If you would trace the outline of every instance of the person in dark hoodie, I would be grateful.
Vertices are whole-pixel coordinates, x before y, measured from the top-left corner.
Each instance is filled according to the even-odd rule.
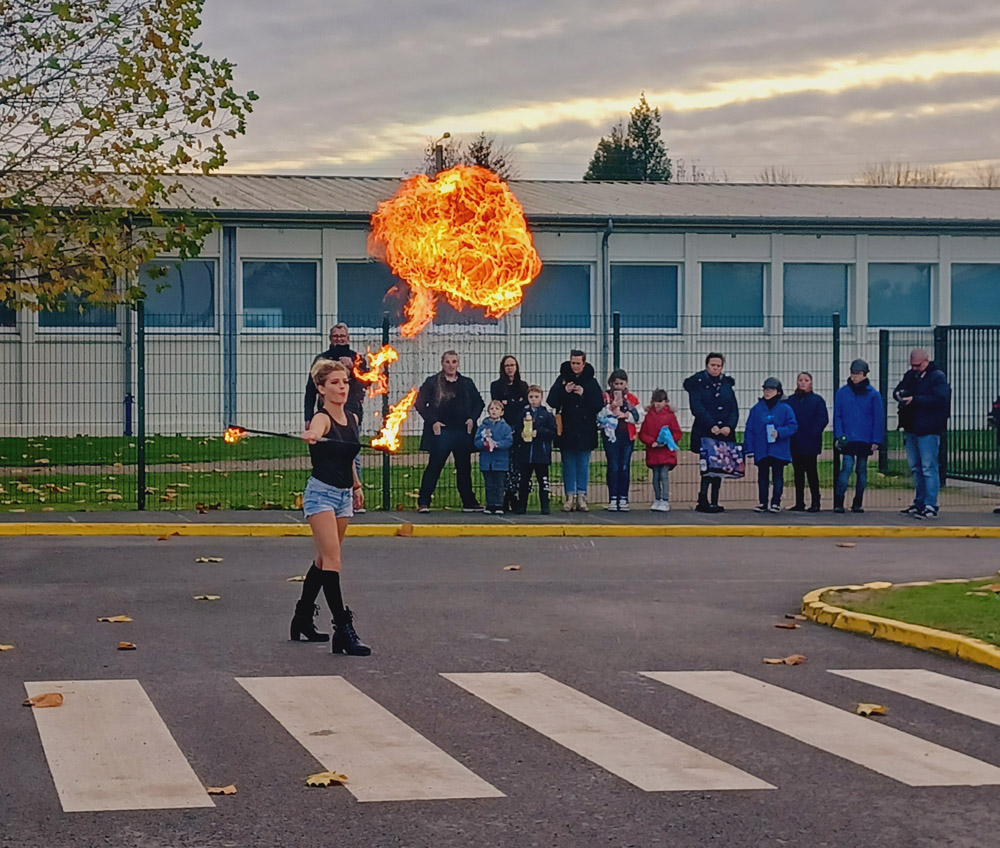
[[[689,397],[690,408],[694,418],[690,444],[692,453],[700,457],[701,441],[703,437],[735,442],[735,433],[739,415],[738,403],[735,395],[733,378],[723,373],[725,359],[722,354],[713,352],[706,357],[704,370],[693,374],[684,381],[683,386]],[[696,508],[698,512],[713,513],[723,512],[724,508],[718,504],[722,478],[703,474]]]
[[[463,512],[480,512],[484,509],[476,500],[471,481],[471,455],[476,424],[484,408],[482,396],[472,379],[459,373],[459,357],[456,351],[448,350],[441,357],[442,370],[426,379],[419,391],[413,406],[424,420],[420,449],[429,452],[428,466],[423,472],[418,498],[418,512],[429,512],[432,497],[442,470],[450,454],[454,456],[457,488],[461,499]]]
[[[950,414],[951,391],[944,372],[931,360],[926,350],[917,347],[910,352],[910,368],[893,392],[893,397],[899,403],[898,424],[903,431],[907,457],[915,487],[914,503],[902,512],[917,518],[935,518],[938,514],[939,471],[938,464],[941,437],[945,432]]]
[[[503,418],[515,434],[522,423],[522,412],[527,403],[528,384],[521,377],[518,360],[512,355],[505,355],[500,362],[499,377],[490,384],[490,399],[502,402],[504,409]],[[511,464],[505,476],[505,484],[503,506],[504,511],[513,511],[517,505],[519,485],[518,468],[514,460],[514,452],[511,451]]]
[[[556,419],[542,404],[543,392],[541,386],[533,385],[527,390],[528,403],[522,411],[523,418],[519,426],[514,431],[514,459],[519,471],[519,494],[516,513],[525,515],[533,472],[537,479],[539,488],[540,513],[544,515],[549,514],[549,471],[552,443],[557,436]]]
[[[847,384],[839,388],[834,399],[834,423],[833,428],[834,444],[841,457],[841,467],[834,486],[834,513],[845,513],[844,503],[851,472],[856,469],[855,493],[852,508],[853,513],[863,513],[863,499],[867,481],[867,460],[880,446],[884,438],[883,405],[881,394],[870,384],[868,377],[869,366],[863,359],[856,359],[850,365],[850,375]]]
[[[745,426],[744,443],[746,454],[754,457],[758,472],[758,501],[757,512],[780,512],[784,469],[791,460],[791,439],[798,429],[796,418],[792,408],[787,404],[780,403],[783,393],[783,386],[777,378],[769,377],[763,382],[761,399],[752,407]],[[769,500],[769,477],[773,484],[773,492]]]
[[[794,474],[795,502],[789,511],[806,511],[804,486],[808,479],[811,501],[808,512],[820,511],[820,491],[817,466],[818,457],[822,450],[823,433],[829,421],[828,407],[824,399],[813,391],[813,376],[807,372],[800,372],[797,377],[797,386],[795,392],[785,400],[795,414],[798,428],[791,438],[791,455]]]
[[[594,369],[587,361],[583,350],[570,350],[570,359],[562,363],[559,376],[552,385],[547,397],[547,404],[555,412],[559,431],[558,444],[560,448],[565,495],[563,511],[589,511],[587,493],[591,452],[597,447],[597,415],[603,405],[601,387],[594,375]]]

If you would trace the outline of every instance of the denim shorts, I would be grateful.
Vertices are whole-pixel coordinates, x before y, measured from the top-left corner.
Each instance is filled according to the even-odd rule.
[[[324,483],[310,476],[306,486],[303,498],[304,516],[308,518],[319,513],[332,510],[337,518],[349,518],[354,515],[353,504],[353,488],[337,488]]]

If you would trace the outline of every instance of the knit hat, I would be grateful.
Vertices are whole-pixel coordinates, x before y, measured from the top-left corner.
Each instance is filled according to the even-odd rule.
[[[866,374],[869,373],[870,369],[868,363],[864,360],[859,358],[851,362],[850,371],[853,373],[862,372]]]
[[[779,394],[783,394],[783,388],[781,383],[776,377],[769,377],[764,380],[763,387],[765,389],[775,389]]]

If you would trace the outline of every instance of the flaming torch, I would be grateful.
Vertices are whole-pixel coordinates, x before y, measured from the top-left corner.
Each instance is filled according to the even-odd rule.
[[[398,403],[390,407],[379,436],[372,439],[370,447],[392,453],[398,452],[401,446],[398,434],[400,427],[407,417],[410,409],[415,401],[418,390],[414,386]]]
[[[368,361],[368,371],[362,371],[360,354],[353,370],[353,376],[360,382],[368,385],[367,391],[369,398],[388,393],[388,374],[385,368],[390,364],[398,361],[400,354],[390,345],[383,345],[374,355],[369,349],[365,355]]]

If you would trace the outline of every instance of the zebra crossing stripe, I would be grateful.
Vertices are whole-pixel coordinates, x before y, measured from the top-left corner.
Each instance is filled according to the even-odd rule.
[[[892,691],[964,715],[995,725],[1000,725],[1000,689],[954,678],[924,669],[861,669],[857,670],[828,670],[833,674]]]
[[[646,791],[668,791],[774,789],[771,785],[724,762],[704,753],[541,673],[447,673],[442,676],[515,719],[577,754]]]
[[[505,797],[503,793],[479,777],[341,677],[337,676],[237,678],[237,682],[275,718],[324,768],[346,774],[349,781],[344,785],[358,801],[398,801]]]
[[[60,802],[65,812],[79,812],[214,807],[202,783],[195,774],[138,680],[90,680],[84,681],[24,682],[28,697],[57,691],[65,696],[62,707],[32,710]]]
[[[819,749],[866,767],[910,786],[972,786],[1000,784],[1000,769],[960,753],[794,692],[730,671],[695,671],[691,672],[641,672],[645,676],[676,688]]]

